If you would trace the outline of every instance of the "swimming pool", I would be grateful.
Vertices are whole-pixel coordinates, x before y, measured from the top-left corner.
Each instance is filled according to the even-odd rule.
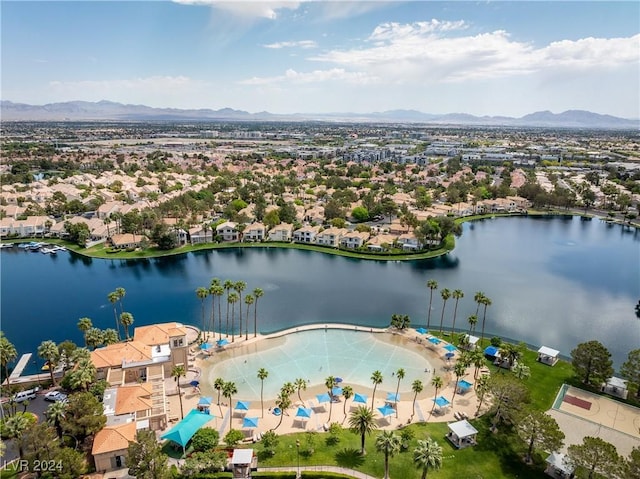
[[[338,329],[316,330],[296,332],[281,337],[267,339],[244,346],[217,353],[206,361],[212,365],[203,369],[201,386],[207,394],[216,395],[212,386],[215,378],[220,377],[227,381],[235,382],[238,392],[233,399],[260,400],[260,382],[256,372],[263,367],[270,373],[264,383],[264,399],[274,399],[284,382],[293,382],[298,378],[308,379],[309,387],[324,385],[325,379],[331,375],[344,379],[341,386],[351,385],[356,392],[366,392],[373,388],[370,377],[377,369],[383,374],[383,381],[378,387],[378,391],[395,392],[397,384],[396,370],[403,368],[406,374],[400,385],[400,393],[411,394],[411,385],[416,378],[422,380],[425,387],[430,384],[433,368],[424,355],[411,349],[418,346],[408,344],[405,338],[391,335]]]

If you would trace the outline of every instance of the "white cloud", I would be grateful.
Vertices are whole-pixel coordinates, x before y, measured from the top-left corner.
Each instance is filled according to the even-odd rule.
[[[317,70],[310,72],[298,72],[292,69],[288,69],[284,75],[269,77],[256,77],[238,82],[244,85],[272,85],[284,83],[296,84],[298,85],[302,84],[321,83],[329,81],[337,81],[355,84],[362,84],[375,83],[377,79],[362,72],[350,72],[340,68],[325,70]]]
[[[305,49],[316,48],[318,44],[312,40],[302,40],[300,41],[289,41],[279,42],[268,44],[263,45],[263,47],[271,49],[292,48],[296,47]]]
[[[216,8],[240,17],[251,18],[259,17],[257,18],[276,19],[278,16],[278,11],[283,9],[292,10],[298,9],[302,2],[298,1],[288,0],[275,1],[271,0],[260,0],[246,1],[228,0],[224,1],[216,0],[173,0],[174,2],[189,5],[210,5]]]

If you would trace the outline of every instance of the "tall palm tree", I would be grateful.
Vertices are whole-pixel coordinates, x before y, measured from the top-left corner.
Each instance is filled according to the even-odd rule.
[[[119,341],[118,334],[115,329],[111,328],[108,328],[103,331],[103,340],[105,345],[109,345],[118,343]]]
[[[51,381],[54,387],[56,384],[54,375],[54,371],[58,364],[60,358],[60,354],[56,344],[52,340],[47,340],[42,342],[39,346],[37,350],[38,355],[47,362],[50,375]]]
[[[255,288],[253,291],[253,295],[255,299],[254,310],[254,337],[258,336],[257,335],[257,311],[258,299],[262,297],[264,295],[264,291],[260,288]]]
[[[15,347],[6,337],[2,331],[0,331],[0,363],[4,371],[4,377],[8,378],[9,375],[8,370],[8,364],[14,361],[17,357],[17,351]]]
[[[233,287],[234,291],[238,294],[239,298],[238,305],[239,303],[239,335],[241,339],[242,333],[242,306],[243,300],[242,293],[246,288],[246,282],[242,281],[237,281]]]
[[[342,394],[344,398],[343,411],[344,416],[343,423],[347,416],[346,411],[346,405],[348,400],[352,397],[353,397],[354,392],[352,387],[347,385],[343,387],[343,389]]]
[[[245,327],[245,340],[248,340],[249,322],[248,324],[249,318],[250,307],[254,302],[254,298],[251,294],[247,294],[245,297],[244,301],[247,306],[246,310]]]
[[[217,377],[214,381],[213,387],[218,391],[217,403],[220,407],[220,397],[222,389],[224,385],[224,381],[222,377]]]
[[[291,405],[291,399],[289,393],[283,389],[280,392],[276,399],[275,404],[281,410],[280,417],[278,424],[270,431],[275,431],[282,423],[285,412]]]
[[[236,341],[235,340],[235,303],[238,302],[239,297],[238,296],[235,292],[233,292],[229,294],[227,298],[228,302],[231,306],[231,328],[232,342]]]
[[[297,391],[298,399],[302,402],[301,396],[300,394],[301,390],[306,390],[307,388],[307,382],[308,381],[303,378],[298,378],[294,381],[294,385]]]
[[[226,337],[230,336],[229,335],[229,315],[230,307],[229,296],[231,293],[231,289],[233,288],[234,284],[231,280],[228,279],[223,282],[223,287],[226,293],[227,298],[226,319]]]
[[[238,393],[235,383],[230,381],[231,382],[225,382],[222,389],[222,393],[224,397],[228,399],[229,414],[230,416],[229,427],[231,431],[232,424],[231,417],[233,409],[232,400],[233,396]]]
[[[129,326],[130,326],[134,323],[134,319],[132,314],[127,312],[123,312],[120,316],[120,321],[124,328],[125,332],[126,339],[128,340],[130,339],[129,330]]]
[[[181,412],[181,419],[184,419],[184,416],[182,400],[182,393],[180,389],[180,378],[186,376],[186,370],[184,366],[180,365],[177,365],[172,368],[171,373],[171,377],[173,377],[175,382],[177,383],[177,387],[178,393]]]
[[[269,375],[268,371],[264,368],[260,368],[257,373],[257,376],[261,383],[260,397],[261,403],[262,417],[264,417],[263,395],[263,387],[264,381],[268,376]]]
[[[84,317],[79,319],[78,324],[77,324],[79,329],[83,334],[85,344],[85,348],[87,345],[87,341],[86,334],[89,329],[93,326],[92,323],[91,319],[87,317]]]
[[[442,448],[437,442],[430,438],[425,439],[427,440],[418,440],[418,445],[414,450],[413,461],[417,468],[422,471],[421,479],[426,479],[429,467],[436,469],[440,468],[442,464]]]
[[[433,405],[430,414],[432,417],[436,402],[434,401],[437,399],[438,395],[438,391],[442,388],[444,383],[442,378],[439,376],[434,376],[432,379],[431,384],[435,389]]]
[[[108,299],[111,304],[112,304],[114,315],[115,322],[116,326],[116,331],[118,332],[118,336],[119,338],[120,330],[120,325],[116,305],[119,299],[118,293],[114,291],[108,294]]]
[[[453,319],[452,326],[452,335],[455,331],[455,327],[457,312],[458,304],[459,300],[463,298],[464,297],[464,293],[461,289],[457,289],[452,292],[452,297],[456,300],[455,302]]]
[[[456,378],[453,395],[451,401],[451,405],[453,408],[454,401],[457,393],[459,381],[461,377],[465,375],[466,371],[466,365],[461,361],[457,361],[454,367],[454,371]]]
[[[333,395],[332,391],[336,384],[336,381],[334,376],[330,375],[325,380],[325,387],[327,388],[330,399],[329,414],[328,421],[326,422],[330,423],[332,413]]]
[[[29,419],[24,414],[15,414],[6,419],[3,426],[3,435],[16,440],[18,447],[19,457],[22,458],[24,454],[22,437],[31,425]]]
[[[486,375],[481,375],[478,379],[475,385],[476,390],[476,394],[479,400],[479,403],[474,416],[478,416],[480,410],[484,400],[486,394],[489,390],[489,380],[490,376]]]
[[[366,455],[365,446],[365,436],[370,434],[379,427],[375,421],[374,412],[370,409],[363,405],[354,410],[350,415],[348,423],[351,431],[361,436],[361,446],[360,455]]]
[[[201,334],[204,335],[208,334],[207,328],[205,322],[205,300],[209,294],[209,289],[202,287],[198,287],[195,292],[197,297],[201,300],[201,319],[202,325]],[[203,338],[206,342],[207,337]]]
[[[96,348],[104,343],[104,336],[102,331],[99,328],[93,327],[88,330],[86,334],[87,340],[87,346],[91,348]]]
[[[472,332],[475,332],[475,328],[477,324],[478,320],[478,317],[475,315],[470,315],[467,320],[469,324],[469,333],[467,334],[471,335]]]
[[[478,303],[477,304],[476,313],[475,311],[475,315],[477,318],[479,314],[479,310],[482,300],[482,298],[485,296],[483,292],[479,291],[474,294],[474,302]]]
[[[415,414],[415,407],[417,396],[417,395],[423,391],[424,387],[422,381],[418,379],[416,379],[412,384],[412,391],[414,392],[414,396],[413,400],[412,409],[411,421],[412,421]]]
[[[73,389],[81,389],[84,391],[88,391],[90,385],[95,381],[96,375],[96,368],[89,358],[82,358],[77,362],[74,370],[70,375],[70,383]]]
[[[215,300],[216,296],[215,292],[217,287],[221,287],[220,278],[213,278],[210,283],[209,288],[209,294],[211,297],[211,306],[210,325],[209,330],[214,331],[215,329]],[[214,336],[215,339],[215,333]]]
[[[443,306],[441,315],[440,328],[440,333],[442,336],[443,330],[443,320],[445,312],[446,304],[448,300],[451,296],[451,292],[446,288],[445,288],[441,290],[441,296],[443,300]]]
[[[211,287],[212,302],[215,297],[217,297],[218,309],[218,321],[219,339],[222,339],[222,325],[221,302],[221,298],[224,294],[224,288],[220,284],[216,284]]]
[[[398,397],[400,382],[405,376],[405,371],[403,368],[399,368],[396,372],[397,381],[396,396],[396,401],[398,400]],[[398,418],[398,403],[396,402],[396,418]]]
[[[474,366],[474,380],[476,380],[478,376],[479,369],[485,364],[484,353],[480,350],[476,349],[471,352],[469,357],[471,364],[475,365]]]
[[[377,386],[383,382],[383,377],[381,372],[377,370],[372,373],[371,379],[374,385],[374,387],[372,397],[372,401],[371,410],[373,410],[375,405],[374,401],[375,399],[375,395]]]
[[[389,479],[389,458],[392,457],[400,451],[401,443],[400,437],[392,431],[384,431],[379,435],[377,436],[375,444],[377,452],[382,452],[384,455],[384,469],[385,467],[384,479]]]
[[[116,295],[117,294],[120,305],[120,310],[122,314],[124,312],[123,305],[123,300],[126,294],[126,292],[125,288],[121,287],[117,287],[115,291]]]
[[[60,401],[56,401],[49,406],[45,412],[48,423],[55,427],[59,440],[62,441],[62,436],[63,432],[62,427],[62,423],[66,416],[66,402]]]
[[[432,279],[427,281],[427,286],[430,290],[430,295],[428,311],[427,324],[427,330],[429,330],[430,326],[431,307],[432,303],[433,291],[438,288],[438,284],[437,281]]]
[[[487,309],[492,303],[491,299],[485,296],[483,296],[481,303],[484,307],[483,312],[482,326],[481,341],[481,346],[482,348],[482,343],[484,339],[486,316]]]

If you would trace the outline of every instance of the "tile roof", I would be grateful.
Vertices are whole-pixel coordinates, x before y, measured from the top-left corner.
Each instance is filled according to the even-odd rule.
[[[151,395],[152,387],[150,383],[142,383],[144,384],[126,385],[118,387],[116,397],[115,414],[117,415],[126,414],[151,409],[153,405],[151,399],[146,397]]]
[[[139,341],[131,341],[113,344],[102,348],[97,349],[91,352],[91,360],[97,369],[113,366],[121,366],[123,361],[134,362],[149,360],[151,359],[151,352],[148,345]]]
[[[95,435],[92,450],[92,455],[102,454],[122,450],[128,448],[130,442],[135,441],[136,433],[136,422],[126,423],[126,424],[110,426],[106,426]]]
[[[181,323],[173,322],[168,323],[163,323],[146,326],[136,327],[134,333],[134,340],[149,345],[158,345],[168,343],[170,337],[186,335],[187,331]]]

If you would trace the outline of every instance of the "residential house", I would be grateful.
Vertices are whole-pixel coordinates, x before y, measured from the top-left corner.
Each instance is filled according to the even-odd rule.
[[[259,222],[256,222],[251,224],[247,225],[243,233],[243,241],[262,242],[266,237],[266,229],[265,225]]]
[[[0,237],[5,237],[9,235],[14,235],[20,237],[44,236],[45,232],[47,231],[46,226],[49,222],[53,225],[55,221],[46,216],[29,216],[25,219],[19,220],[7,217],[0,220]]]
[[[303,219],[308,222],[316,224],[321,224],[325,221],[324,212],[324,206],[315,206],[305,212]]]
[[[319,245],[329,246],[334,247],[338,247],[340,244],[341,238],[349,231],[345,228],[338,228],[332,227],[317,233],[315,243]]]
[[[423,245],[417,238],[414,233],[405,233],[398,236],[397,242],[403,250],[410,251],[414,251],[422,249]]]
[[[293,232],[293,237],[295,242],[306,243],[315,243],[316,237],[320,230],[320,226],[305,226]]]
[[[378,234],[370,239],[367,244],[367,248],[371,251],[384,251],[389,249],[394,243],[397,237],[395,235],[387,234]]]
[[[146,238],[144,235],[137,235],[129,233],[125,233],[121,234],[116,234],[112,235],[110,240],[113,248],[118,249],[126,249],[135,248],[139,247],[142,240]]]
[[[293,225],[286,223],[280,223],[280,224],[271,229],[268,233],[268,239],[271,241],[289,242],[292,240],[293,230]]]
[[[96,433],[93,442],[92,450],[96,471],[104,473],[109,471],[126,467],[125,463],[128,452],[129,443],[135,441],[137,430],[135,423],[131,422],[129,423],[119,424],[105,427]]]
[[[347,248],[353,249],[362,247],[370,237],[370,233],[366,232],[359,232],[354,230],[346,233],[341,237],[340,242],[340,246]]]
[[[226,242],[237,242],[239,239],[239,233],[237,229],[237,223],[229,221],[225,221],[227,222],[222,223],[216,227],[216,233],[219,238]]]
[[[188,234],[192,245],[213,242],[213,230],[209,227],[205,229],[203,226],[197,226],[189,229]]]

